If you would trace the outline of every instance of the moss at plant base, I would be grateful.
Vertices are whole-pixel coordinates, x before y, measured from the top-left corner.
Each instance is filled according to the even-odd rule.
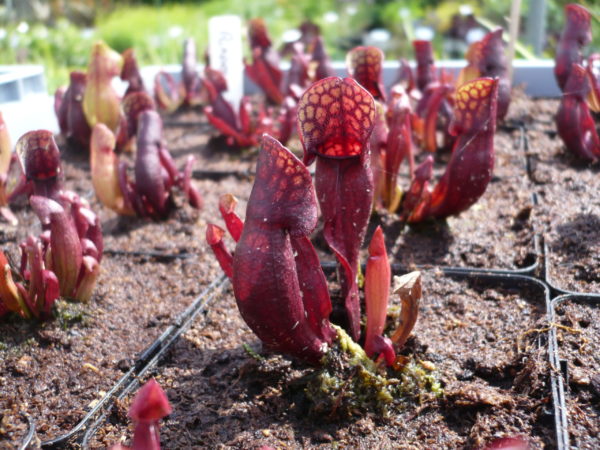
[[[424,397],[438,397],[444,394],[435,372],[411,358],[399,371],[379,365],[367,357],[363,349],[348,336],[341,328],[334,326],[337,333],[337,339],[323,359],[323,366],[307,384],[306,393],[312,404],[311,413],[335,418],[356,415],[366,412],[375,412],[385,417],[392,411],[401,409],[407,404],[422,401]]]

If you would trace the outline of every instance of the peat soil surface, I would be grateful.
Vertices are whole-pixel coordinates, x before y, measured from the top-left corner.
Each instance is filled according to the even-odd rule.
[[[568,361],[568,379],[567,390],[565,394],[567,406],[568,429],[571,445],[576,448],[587,449],[597,448],[600,437],[600,356],[600,303],[589,303],[567,300],[558,304],[555,309],[557,321],[559,325],[556,329],[559,353],[559,357]]]
[[[532,113],[537,120],[528,127],[530,176],[539,200],[539,206],[535,211],[535,225],[543,234],[547,248],[546,263],[549,283],[560,290],[590,293],[600,293],[600,198],[597,194],[600,190],[600,164],[591,164],[576,157],[569,152],[555,132],[554,116],[558,107],[558,100],[541,100],[532,103]]]
[[[391,411],[386,419],[373,412],[362,412],[353,417],[339,418],[334,411],[314,416],[304,391],[307,376],[313,370],[299,363],[266,353],[239,316],[231,292],[215,302],[204,320],[198,321],[176,344],[154,375],[166,391],[174,412],[161,424],[161,441],[166,448],[257,448],[264,445],[280,448],[393,448],[400,445],[415,448],[478,448],[499,436],[525,435],[535,448],[555,445],[547,360],[544,347],[538,347],[539,332],[545,327],[545,300],[539,288],[513,290],[483,287],[472,281],[455,281],[431,270],[424,274],[424,294],[416,327],[403,352],[425,363],[443,385],[444,395],[438,398],[429,392],[415,393],[404,408]],[[130,399],[115,406],[106,424],[95,434],[91,448],[101,448],[117,442],[130,442],[132,427],[127,418]]]

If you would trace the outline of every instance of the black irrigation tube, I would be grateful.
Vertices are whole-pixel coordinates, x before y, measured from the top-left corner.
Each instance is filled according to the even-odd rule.
[[[157,251],[149,250],[129,251],[125,250],[113,249],[104,249],[102,254],[113,256],[127,256],[134,257],[153,258],[160,261],[171,261],[177,259],[186,259],[195,255],[187,252],[179,253],[169,253]]]
[[[538,262],[523,269],[490,269],[474,267],[445,266],[431,265],[417,265],[411,268],[397,263],[390,264],[392,273],[396,274],[407,273],[413,270],[430,270],[437,269],[441,270],[445,273],[460,274],[479,276],[528,276],[529,278],[538,279],[531,276],[538,266]],[[337,263],[334,261],[325,261],[320,264],[325,273],[333,273],[337,268]],[[361,264],[361,269],[364,274],[366,268],[365,264]],[[541,254],[536,250],[538,256]],[[536,234],[534,237],[538,237]]]
[[[163,125],[165,128],[168,127],[192,128],[196,128],[200,129],[207,124],[198,121],[190,120],[179,120],[172,118],[163,118]]]
[[[522,120],[511,120],[509,121],[505,121],[497,125],[497,131],[511,132],[524,129],[526,123]]]
[[[32,441],[33,441],[36,434],[35,432],[36,422],[30,416],[26,414],[21,415],[26,419],[28,426],[28,430],[27,434],[19,446],[17,450],[24,450],[28,449],[32,445]]]
[[[209,179],[217,181],[231,176],[240,179],[247,180],[251,180],[255,176],[255,172],[250,170],[233,170],[229,171],[225,170],[211,170],[197,169],[192,172],[192,177],[195,179]]]
[[[226,276],[222,275],[215,280],[198,296],[190,306],[174,319],[173,323],[167,327],[161,335],[142,352],[134,364],[113,386],[102,398],[84,417],[75,427],[65,434],[41,443],[41,448],[61,448],[70,443],[74,443],[81,438],[82,433],[89,428],[91,423],[98,417],[104,417],[116,398],[118,398],[123,390],[129,388],[144,373],[151,362],[156,360],[157,355],[162,355],[191,323],[198,314],[204,311],[217,294],[228,282]]]
[[[572,300],[600,302],[600,294],[589,293],[591,294],[574,292],[557,286],[550,273],[550,265],[548,260],[549,250],[548,245],[544,238],[540,235],[542,255],[540,269],[537,275],[548,287],[553,297],[558,296],[551,301],[548,312],[549,327],[548,338],[548,355],[550,366],[550,375],[553,409],[557,442],[557,449],[562,450],[568,450],[570,446],[568,427],[568,413],[566,405],[566,395],[565,390],[568,367],[566,360],[561,360],[558,350],[556,330],[556,318],[555,309],[558,304],[566,300]],[[529,153],[529,141],[525,132],[524,137],[524,145],[527,173],[530,182],[534,184],[532,157]],[[555,130],[543,130],[548,136],[555,136]],[[538,205],[538,198],[534,192],[534,205]]]
[[[447,276],[454,278],[474,281],[479,283],[492,285],[510,289],[523,289],[529,287],[534,287],[542,292],[544,299],[544,308],[547,314],[550,310],[551,304],[550,290],[546,283],[536,278],[527,275],[511,273],[486,272],[476,271],[459,268],[442,268],[443,273]]]
[[[551,377],[554,412],[557,433],[562,440],[558,442],[559,448],[568,449],[570,445],[568,427],[568,412],[566,402],[566,387],[568,384],[568,362],[560,357],[556,331],[557,327],[556,312],[556,307],[561,303],[568,301],[573,301],[582,304],[600,306],[600,295],[574,294],[566,294],[555,298],[551,303],[550,314],[550,320],[549,351],[552,368]]]
[[[536,184],[533,174],[534,170],[532,160],[532,155],[530,155],[529,150],[530,150],[529,139],[527,135],[526,128],[527,127],[523,126],[523,133],[522,138],[524,158],[525,158],[526,173],[530,183]]]

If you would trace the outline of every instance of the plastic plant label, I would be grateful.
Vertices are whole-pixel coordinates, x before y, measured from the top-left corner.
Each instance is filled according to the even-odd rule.
[[[232,105],[234,109],[238,108],[243,92],[243,77],[244,71],[242,49],[242,34],[241,36],[242,25],[240,17],[233,15],[224,15],[211,17],[208,24],[209,36],[209,55],[211,68],[218,70],[223,74],[227,82],[228,90],[223,94],[227,101]]]

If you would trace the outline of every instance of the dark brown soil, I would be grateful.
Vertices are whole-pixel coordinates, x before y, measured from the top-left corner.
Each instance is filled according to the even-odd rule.
[[[571,445],[576,448],[585,449],[597,448],[600,437],[600,344],[598,337],[600,333],[600,302],[581,303],[568,300],[558,304],[556,310],[558,325],[556,329],[559,353],[559,358],[568,360],[568,388],[566,393],[568,428]]]
[[[344,420],[312,415],[304,392],[305,376],[312,370],[284,358],[263,353],[260,344],[239,317],[230,293],[211,308],[205,321],[199,322],[176,344],[171,354],[158,370],[156,377],[166,391],[174,411],[163,424],[161,430],[162,442],[168,448],[257,448],[266,445],[276,448],[398,448],[476,448],[496,437],[517,434],[527,436],[535,449],[555,444],[549,401],[548,368],[544,351],[535,344],[544,320],[544,300],[539,290],[526,288],[519,291],[479,287],[467,281],[455,281],[430,271],[424,275],[424,296],[417,325],[406,351],[422,361],[428,361],[444,385],[445,396],[438,399],[425,392],[404,410],[395,412],[385,419],[372,412]],[[126,423],[127,401],[116,409],[109,422],[98,433],[92,449],[130,438],[132,430]],[[244,349],[245,344],[261,356],[257,358]]]
[[[193,300],[220,272],[204,236],[207,222],[216,220],[219,193],[232,192],[240,198],[240,208],[244,210],[250,183],[230,176],[218,180],[198,180],[196,185],[205,199],[205,208],[200,211],[194,210],[178,198],[180,206],[168,220],[156,223],[144,219],[120,217],[98,204],[93,195],[86,158],[71,154],[62,156],[66,187],[89,199],[102,222],[106,251],[157,252],[161,254],[187,254],[187,258],[170,258],[105,254],[101,264],[101,273],[93,296],[88,305],[59,300],[55,319],[46,323],[28,322],[12,315],[0,320],[0,447],[17,445],[26,432],[25,414],[35,420],[37,433],[41,440],[52,439],[69,431],[104,394],[132,365],[137,357]],[[29,234],[39,234],[40,228],[36,217],[27,207],[15,208],[21,224],[17,227],[1,226],[0,237],[2,248],[16,264],[19,260],[18,244]],[[174,155],[180,166],[185,159],[185,152],[175,150]]]
[[[165,138],[170,151],[174,154],[183,156],[192,155],[196,156],[199,160],[195,167],[198,170],[223,172],[234,171],[245,172],[254,170],[255,166],[257,149],[240,149],[227,146],[224,139],[220,138],[214,127],[208,123],[204,115],[198,112],[191,110],[181,112],[165,119]]]
[[[538,122],[529,125],[529,152],[531,180],[538,195],[540,206],[536,210],[536,225],[543,232],[548,251],[546,258],[549,284],[563,290],[591,293],[600,293],[600,199],[597,194],[600,188],[600,166],[587,163],[569,153],[559,137],[554,135],[555,126],[553,116],[558,107],[558,101],[548,100],[534,103],[536,109],[532,113],[538,117]]]

